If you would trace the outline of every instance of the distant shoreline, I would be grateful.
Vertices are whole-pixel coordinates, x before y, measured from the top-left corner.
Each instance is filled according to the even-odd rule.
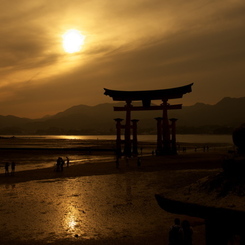
[[[3,140],[30,140],[34,139],[39,140],[85,140],[101,141],[105,140],[106,141],[110,140],[115,142],[116,138],[116,135],[112,134],[106,135],[99,134],[101,135],[86,134],[80,135],[70,135],[66,134],[54,135],[40,135],[36,134],[30,135],[23,135],[25,134],[20,135],[16,134],[17,135],[0,135],[0,141]],[[233,144],[232,135],[230,134],[177,134],[176,137],[177,142],[202,143],[228,143]],[[156,142],[157,138],[157,134],[138,134],[138,142],[145,142],[143,141],[152,142]],[[122,135],[121,138],[124,139],[124,135]]]
[[[34,180],[60,178],[71,178],[84,176],[97,175],[117,174],[132,171],[153,171],[177,169],[213,169],[220,168],[223,160],[227,153],[223,151],[217,151],[219,152],[194,153],[190,153],[178,155],[166,156],[144,156],[140,158],[142,163],[140,167],[137,164],[138,157],[136,157],[129,159],[129,164],[127,164],[123,156],[119,163],[119,167],[117,170],[116,165],[114,160],[110,161],[95,161],[83,164],[72,164],[68,167],[64,166],[64,172],[55,172],[53,167],[30,170],[19,171],[14,174],[14,176],[7,176],[3,173],[0,174],[0,184],[13,183],[24,182]]]

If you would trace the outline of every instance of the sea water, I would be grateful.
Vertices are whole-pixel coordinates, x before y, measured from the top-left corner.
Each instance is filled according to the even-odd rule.
[[[193,143],[228,143],[232,144],[232,136],[230,135],[221,135],[199,134],[177,134],[176,138],[178,142]],[[32,139],[55,140],[85,140],[83,141],[90,140],[115,140],[117,136],[113,135],[28,135],[24,136],[18,136],[22,138]],[[138,141],[155,142],[157,137],[156,135],[138,135]],[[5,136],[8,137],[13,137],[11,136]]]
[[[70,164],[83,164],[95,161],[115,161],[115,155],[113,151],[104,152],[103,151],[93,151],[93,149],[115,149],[115,135],[22,135],[20,136],[5,136],[0,138],[0,173],[4,171],[3,167],[5,162],[16,162],[16,171],[50,167],[55,168],[56,161],[58,157],[62,157],[65,161],[67,156],[70,160]],[[231,135],[196,135],[178,135],[176,136],[178,144],[187,143],[208,145],[209,144],[226,144],[233,145]],[[139,148],[142,141],[151,144],[152,149],[144,148],[144,154],[151,154],[151,150],[155,148],[156,140],[156,135],[138,135]],[[82,151],[67,151],[75,148],[83,149]]]

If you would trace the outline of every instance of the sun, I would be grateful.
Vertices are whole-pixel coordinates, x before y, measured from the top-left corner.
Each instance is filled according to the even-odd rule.
[[[63,39],[63,47],[65,51],[65,52],[69,53],[73,53],[78,52],[80,51],[83,44],[84,44],[85,36],[80,33],[81,32],[75,29],[70,29],[64,33],[62,37]]]

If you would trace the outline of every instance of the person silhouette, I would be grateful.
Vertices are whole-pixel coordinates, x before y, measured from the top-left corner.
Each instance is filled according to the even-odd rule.
[[[192,227],[191,227],[189,222],[188,220],[184,220],[181,225],[181,229],[183,233],[183,245],[192,245],[192,241],[193,231]]]
[[[5,175],[9,175],[9,164],[10,166],[9,162],[5,162],[5,166],[4,164],[5,170]]]
[[[60,158],[60,171],[63,172],[63,168],[64,162],[63,158]]]
[[[169,233],[169,245],[182,245],[183,239],[182,231],[180,223],[180,219],[179,218],[175,218],[174,221],[174,225],[171,226]]]
[[[56,171],[59,172],[60,172],[60,169],[61,165],[60,167],[61,163],[61,157],[58,157],[56,165]]]

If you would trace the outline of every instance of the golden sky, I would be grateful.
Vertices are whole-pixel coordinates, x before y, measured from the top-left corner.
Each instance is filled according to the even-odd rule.
[[[0,0],[0,49],[1,53],[0,66],[0,115],[14,115],[22,117],[36,118],[62,111],[72,106],[81,104],[94,105],[101,103],[112,103],[111,98],[104,95],[104,88],[123,90],[141,90],[170,88],[184,85],[194,82],[192,93],[185,95],[181,102],[185,105],[191,105],[199,102],[214,104],[224,97],[245,97],[245,0],[190,0],[186,1],[178,0],[78,0]],[[66,53],[63,48],[62,37],[66,31],[71,29],[75,29],[85,36],[84,43],[79,52],[73,53]]]

